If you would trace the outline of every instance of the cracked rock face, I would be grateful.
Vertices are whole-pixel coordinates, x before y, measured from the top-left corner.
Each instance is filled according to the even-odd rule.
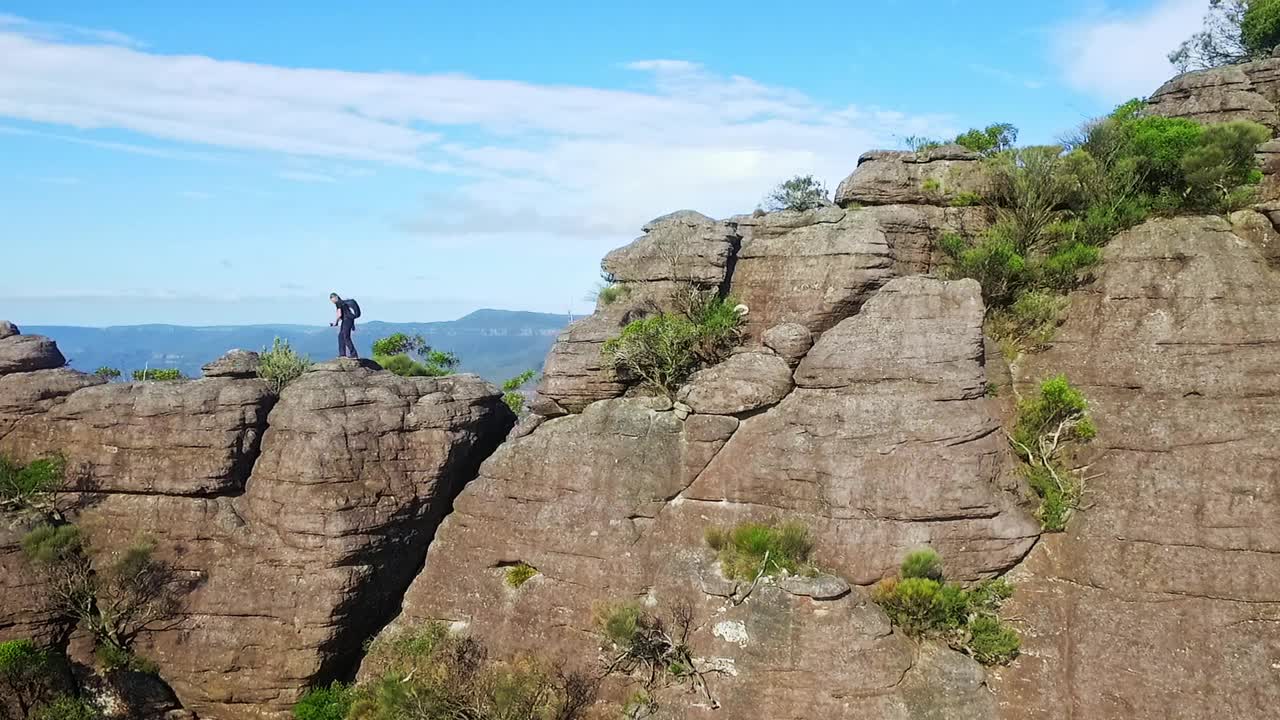
[[[357,660],[362,643],[386,619],[419,566],[432,533],[456,491],[507,432],[514,421],[495,388],[475,377],[401,378],[348,360],[319,364],[285,389],[277,403],[262,380],[215,377],[183,382],[109,384],[66,390],[80,374],[61,369],[2,375],[45,403],[0,429],[0,450],[25,460],[54,451],[64,453],[81,490],[75,516],[99,554],[129,546],[141,533],[155,540],[157,555],[173,563],[194,584],[175,623],[139,637],[140,653],[155,661],[185,707],[203,716],[230,720],[284,716],[302,690],[316,680],[339,676]],[[51,632],[37,600],[40,594],[17,549],[21,529],[0,531],[0,640]]]
[[[1279,462],[1280,410],[1274,378],[1280,340],[1280,276],[1267,263],[1260,249],[1217,217],[1154,220],[1116,237],[1106,249],[1097,281],[1074,295],[1052,348],[1031,358],[1018,379],[1027,390],[1046,375],[1064,372],[1087,396],[1099,433],[1088,454],[1087,510],[1073,518],[1066,534],[1046,536],[1015,575],[1018,591],[1008,608],[1024,637],[1024,656],[993,683],[1004,718],[1152,720],[1159,718],[1252,718],[1272,715],[1280,697],[1276,676],[1280,654],[1280,538]]]
[[[964,193],[985,194],[989,190],[980,155],[957,145],[947,145],[918,153],[876,150],[866,153],[859,158],[857,169],[837,186],[834,200],[839,206],[912,204],[919,205],[947,205]]]
[[[638,397],[592,403],[580,414],[547,420],[528,435],[504,444],[461,495],[439,531],[390,631],[432,618],[462,624],[501,653],[533,650],[582,667],[597,657],[593,609],[603,602],[647,597],[660,608],[687,599],[695,610],[695,653],[733,671],[710,679],[725,717],[813,718],[818,717],[991,717],[995,709],[974,662],[945,649],[936,658],[896,633],[863,590],[846,584],[874,582],[916,545],[931,543],[943,552],[955,577],[979,577],[1010,566],[1029,548],[1039,528],[992,483],[1002,445],[996,419],[983,396],[981,304],[976,283],[913,279],[892,280],[861,311],[823,335],[797,370],[798,388],[748,418],[694,413],[684,420],[666,404]],[[801,519],[816,533],[818,567],[842,578],[795,579],[756,587],[739,606],[726,599],[746,595],[742,585],[721,579],[702,536],[707,528],[770,518]],[[539,575],[516,590],[505,585],[501,569],[520,561],[537,568]],[[701,717],[697,698],[676,694],[665,700],[672,717]],[[739,353],[718,367],[726,377],[734,363],[753,364],[762,353]],[[768,355],[771,375],[789,370],[783,359]],[[867,376],[888,369],[894,374],[878,383]],[[610,685],[606,698],[617,701],[624,690]]]

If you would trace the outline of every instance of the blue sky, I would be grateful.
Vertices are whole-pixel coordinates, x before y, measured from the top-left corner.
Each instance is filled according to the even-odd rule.
[[[605,252],[634,238],[645,220],[686,206],[718,217],[752,210],[773,184],[795,173],[815,173],[833,189],[866,149],[898,146],[905,135],[943,136],[996,120],[1015,123],[1025,142],[1046,142],[1128,97],[1147,95],[1174,72],[1163,56],[1198,26],[1209,0],[1046,2],[879,1],[791,10],[777,3],[421,2],[217,2],[0,2],[0,317],[27,324],[326,322],[330,290],[359,298],[368,318],[398,321],[452,319],[479,307],[584,312]]]

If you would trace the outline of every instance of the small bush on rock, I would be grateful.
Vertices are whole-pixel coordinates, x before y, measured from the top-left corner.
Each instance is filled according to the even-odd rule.
[[[784,210],[802,211],[819,208],[831,204],[827,189],[823,183],[811,175],[797,175],[777,185],[767,196],[762,207],[769,212]]]
[[[103,717],[101,712],[87,700],[68,695],[61,695],[51,701],[36,708],[30,715],[29,720],[98,720]]]
[[[313,364],[309,357],[300,354],[293,350],[288,342],[277,337],[270,348],[264,348],[259,355],[258,376],[267,381],[274,393],[278,395],[286,386],[306,372]]]
[[[621,674],[642,682],[645,708],[656,709],[655,692],[667,687],[679,686],[701,693],[713,709],[719,705],[712,695],[704,674],[695,660],[689,642],[693,619],[692,606],[685,601],[673,605],[665,618],[643,610],[634,603],[609,604],[597,609],[596,624],[601,635],[603,648],[609,655],[604,675]]]
[[[1012,149],[1015,145],[1018,135],[1018,129],[1011,124],[1005,123],[990,124],[984,129],[971,129],[955,137],[955,143],[985,156],[989,156]]]
[[[513,588],[519,588],[535,576],[539,574],[538,570],[524,562],[507,567],[504,574],[506,584]]]
[[[1082,468],[1071,467],[1075,448],[1096,437],[1096,429],[1088,414],[1088,404],[1082,393],[1071,385],[1065,376],[1059,375],[1042,382],[1037,394],[1019,403],[1016,424],[1009,436],[1012,446],[1023,462],[1023,474],[1041,501],[1037,516],[1046,531],[1061,531],[1083,499],[1085,479]]]
[[[872,597],[882,608],[896,627],[912,638],[935,637],[943,640],[955,649],[966,652],[983,664],[1006,664],[1018,654],[1020,641],[1016,633],[998,618],[998,611],[1002,603],[1012,595],[1013,587],[1001,579],[981,581],[970,589],[943,580],[938,555],[929,550],[912,552],[903,563],[898,577],[885,578],[873,588]]]
[[[0,455],[0,510],[31,512],[41,514],[52,519],[59,517],[57,506],[57,495],[66,487],[66,459],[60,455],[53,455],[30,462],[25,467]]]
[[[438,377],[452,374],[460,363],[459,358],[453,353],[433,349],[422,335],[408,335],[404,333],[396,333],[373,342],[373,359],[381,367],[397,375],[408,377]]]
[[[525,397],[519,390],[531,381],[536,375],[536,371],[531,369],[505,381],[502,386],[504,403],[517,415],[522,415],[525,410]]]
[[[327,687],[318,688],[307,691],[295,705],[292,712],[294,720],[345,720],[352,706],[353,692],[349,685],[335,681]]]
[[[131,374],[134,381],[146,382],[155,381],[173,381],[186,379],[186,376],[178,368],[163,368],[149,369],[135,370]]]
[[[673,398],[681,384],[698,368],[716,363],[723,359],[740,340],[742,319],[732,298],[722,298],[712,291],[699,290],[690,286],[676,293],[672,301],[679,309],[675,312],[662,312],[633,321],[626,325],[619,336],[606,341],[602,350],[605,360],[618,371],[640,380],[652,389]]]
[[[728,530],[715,527],[708,528],[703,536],[710,547],[717,551],[723,574],[730,579],[753,579],[760,576],[771,576],[783,573],[796,574],[814,572],[810,562],[813,543],[808,527],[801,522],[792,521],[783,523],[763,523],[743,522]]]
[[[95,370],[93,374],[98,377],[110,382],[118,380],[123,376],[120,370],[112,367],[102,366]]]
[[[6,700],[14,703],[22,718],[28,716],[32,709],[52,696],[57,686],[55,675],[58,661],[54,654],[41,648],[27,638],[0,642],[0,717],[5,717]]]
[[[582,717],[595,695],[597,683],[583,675],[563,672],[529,657],[502,661],[491,659],[484,645],[469,637],[452,635],[441,623],[430,623],[379,639],[370,645],[364,666],[376,679],[356,687],[351,693],[348,720],[437,720],[444,718],[571,720]]]

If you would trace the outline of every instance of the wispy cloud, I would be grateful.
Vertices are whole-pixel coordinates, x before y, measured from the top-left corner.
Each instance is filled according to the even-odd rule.
[[[1177,72],[1166,57],[1178,44],[1200,28],[1208,6],[1207,0],[1158,0],[1144,10],[1136,12],[1119,12],[1105,9],[1097,11],[1058,29],[1054,34],[1058,38],[1053,49],[1055,59],[1068,86],[1103,100],[1117,102],[1148,95]]]
[[[277,172],[277,176],[283,179],[307,183],[333,183],[338,180],[333,176],[317,172],[290,170]]]
[[[33,37],[51,40],[72,41],[80,41],[140,48],[146,47],[146,44],[128,35],[116,31],[91,28],[69,24],[37,21],[9,14],[0,13],[0,30],[12,30]]]
[[[771,86],[746,77],[716,73],[700,65],[678,59],[638,60],[627,65],[643,89],[621,90],[479,78],[460,74],[378,73],[283,67],[194,56],[161,55],[115,44],[83,44],[53,39],[12,24],[0,28],[0,116],[91,132],[98,129],[126,130],[156,141],[275,153],[342,165],[385,165],[458,176],[450,208],[527,208],[497,222],[483,211],[440,219],[426,206],[421,219],[403,224],[423,234],[521,231],[523,221],[557,232],[595,233],[622,227],[634,228],[655,214],[690,205],[711,213],[748,210],[769,186],[794,173],[815,173],[833,185],[852,169],[859,153],[903,135],[946,135],[955,130],[944,116],[906,115],[871,102],[855,105],[826,103],[791,88]],[[305,165],[278,172],[281,178],[303,182],[325,182],[362,173]],[[169,149],[50,133],[50,137],[145,154],[168,153]]]
[[[1034,90],[1040,89],[1045,86],[1042,81],[1024,77],[1010,71],[978,63],[969,64],[969,69],[976,73],[998,81],[1007,85]]]

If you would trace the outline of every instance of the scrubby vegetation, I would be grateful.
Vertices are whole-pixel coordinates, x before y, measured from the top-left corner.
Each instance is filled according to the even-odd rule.
[[[41,576],[49,609],[75,621],[92,635],[96,644],[96,656],[106,670],[128,669],[140,672],[155,672],[154,665],[134,655],[130,648],[139,633],[174,615],[178,608],[182,588],[174,568],[153,556],[154,543],[142,538],[96,568],[90,558],[88,542],[77,525],[45,523],[25,534],[21,542],[23,552]]]
[[[122,373],[119,369],[107,366],[103,366],[96,369],[93,374],[98,377],[109,382],[117,381],[122,377]]]
[[[604,675],[622,674],[641,683],[641,690],[632,696],[626,709],[629,717],[649,717],[657,708],[655,694],[664,688],[679,686],[701,693],[712,707],[718,707],[703,672],[695,662],[689,642],[693,618],[692,606],[685,601],[673,605],[665,618],[648,611],[633,603],[618,603],[606,605],[597,610],[597,627],[602,639],[602,648],[609,655]]]
[[[96,707],[87,700],[67,694],[63,694],[56,697],[51,701],[38,707],[31,713],[29,720],[98,720],[103,716]]]
[[[54,653],[41,648],[28,638],[0,642],[0,717],[4,720],[23,720],[43,706],[55,700],[57,693],[56,677],[60,670],[61,658]],[[17,716],[10,718],[8,714],[9,709],[17,711]]]
[[[1184,42],[1168,56],[1170,61],[1182,71],[1210,68],[1265,57],[1280,43],[1280,0],[1210,0],[1210,9],[1205,18],[1203,29]]]
[[[814,571],[810,563],[813,543],[808,527],[801,522],[792,521],[781,523],[765,523],[743,522],[730,529],[711,527],[705,531],[704,538],[708,545],[717,552],[722,572],[729,579],[752,579],[785,573],[794,574],[810,574]]]
[[[968,589],[958,584],[945,581],[940,557],[933,550],[925,549],[908,554],[901,566],[899,576],[884,579],[875,586],[872,596],[899,630],[911,637],[941,639],[955,649],[968,653],[983,664],[1006,664],[1018,655],[1020,640],[1016,632],[999,619],[998,611],[1002,603],[1013,595],[1013,587],[1003,580],[985,580]]]
[[[502,386],[504,403],[517,415],[522,415],[525,411],[525,397],[519,390],[533,380],[537,373],[531,369],[505,381]]]
[[[461,361],[453,353],[433,349],[421,335],[408,335],[404,333],[395,333],[372,343],[374,361],[383,368],[401,376],[437,377],[452,374]]]
[[[274,393],[278,395],[287,385],[307,371],[313,364],[309,357],[300,354],[293,350],[288,341],[276,337],[270,348],[265,348],[260,352],[257,373],[259,377],[267,381]]]
[[[617,370],[670,397],[674,397],[679,386],[697,369],[717,363],[724,358],[741,339],[742,317],[736,309],[736,301],[732,298],[721,297],[713,290],[700,290],[689,286],[676,293],[672,300],[675,311],[655,313],[627,324],[620,335],[607,341],[603,347],[604,360]]]
[[[1010,150],[1015,146],[1019,132],[1016,127],[1008,123],[996,123],[981,129],[974,128],[962,133],[955,138],[954,142],[972,151],[987,156]]]
[[[507,567],[504,572],[505,583],[510,587],[515,588],[519,588],[539,573],[537,569],[526,563],[521,562]]]
[[[950,276],[974,278],[981,284],[989,315],[988,331],[1012,354],[1037,348],[1052,336],[1062,304],[1056,298],[1079,284],[1101,257],[1100,248],[1115,234],[1154,214],[1234,210],[1249,202],[1261,177],[1254,155],[1256,146],[1270,137],[1270,131],[1254,122],[1240,121],[1204,126],[1189,120],[1147,115],[1138,99],[1118,107],[1110,116],[1088,124],[1062,145],[1008,148],[1017,131],[1004,123],[961,135],[972,147],[989,155],[987,166],[990,189],[984,201],[994,209],[995,223],[976,239],[948,233],[939,244],[951,261]]]
[[[327,687],[313,689],[304,694],[295,705],[292,713],[295,720],[345,720],[351,708],[353,699],[353,689],[349,685],[335,681]]]
[[[445,718],[465,718],[479,720],[571,720],[582,717],[595,696],[597,682],[578,673],[566,673],[529,657],[502,661],[492,659],[484,645],[475,639],[452,634],[442,623],[430,623],[376,640],[369,648],[363,666],[374,679],[351,688],[337,686],[307,694],[293,712],[298,720],[328,720],[335,717],[350,720],[439,720]]]
[[[1087,412],[1088,404],[1082,393],[1071,385],[1065,376],[1059,375],[1042,382],[1036,395],[1023,399],[1018,405],[1016,425],[1009,435],[1011,444],[1023,462],[1022,473],[1041,501],[1036,514],[1045,530],[1061,532],[1083,499],[1086,469],[1071,466],[1076,447],[1096,437],[1096,429]]]
[[[134,370],[132,373],[132,380],[145,382],[150,381],[173,381],[187,379],[180,369],[174,368],[159,368],[155,369],[148,368],[140,370]]]
[[[762,209],[770,212],[784,210],[804,211],[818,208],[831,204],[828,191],[823,183],[811,175],[798,175],[778,184],[766,197],[762,205]]]
[[[27,512],[54,519],[62,517],[57,506],[58,495],[66,488],[66,459],[60,455],[52,455],[29,462],[25,466],[0,455],[0,510]]]

